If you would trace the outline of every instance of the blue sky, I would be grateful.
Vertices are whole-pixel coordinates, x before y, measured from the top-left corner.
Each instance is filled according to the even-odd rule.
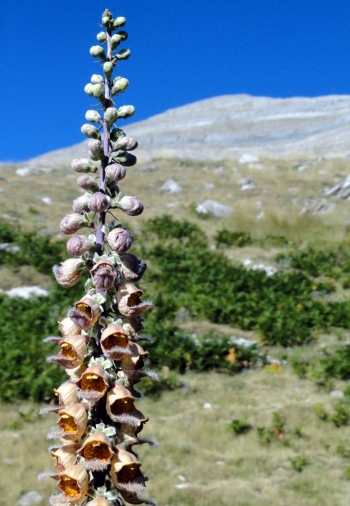
[[[12,0],[2,5],[0,14],[1,74],[0,87],[2,124],[0,142],[0,161],[22,161],[54,149],[66,147],[84,140],[79,128],[84,122],[85,111],[91,107],[92,101],[82,90],[93,73],[100,73],[89,52],[90,45],[95,45],[102,11],[107,7],[117,16],[126,16],[129,39],[123,46],[131,49],[132,57],[119,65],[118,74],[129,79],[130,87],[118,100],[118,105],[133,104],[137,109],[132,121],[140,121],[163,111],[209,97],[227,94],[243,93],[276,97],[309,96],[350,93],[350,0],[109,0],[47,0]]]

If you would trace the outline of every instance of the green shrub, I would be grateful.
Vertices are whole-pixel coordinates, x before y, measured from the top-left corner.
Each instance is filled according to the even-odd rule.
[[[250,234],[246,232],[236,232],[230,231],[226,229],[221,229],[223,230],[218,231],[214,238],[217,247],[224,246],[222,245],[228,246],[232,246],[243,247],[252,243],[252,240]]]
[[[230,424],[230,429],[236,436],[248,433],[252,428],[252,426],[245,421],[237,419],[234,419]]]
[[[301,455],[296,455],[295,457],[290,459],[292,469],[295,471],[300,472],[302,472],[305,467],[310,464],[308,457],[303,454],[299,454]]]
[[[348,425],[348,424],[350,417],[350,412],[348,407],[343,404],[340,403],[336,405],[335,409],[335,413],[331,416],[331,420],[334,424],[338,428],[342,426]]]

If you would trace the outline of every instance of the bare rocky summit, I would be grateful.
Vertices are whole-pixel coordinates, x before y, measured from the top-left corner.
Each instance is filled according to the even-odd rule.
[[[334,95],[311,98],[296,97],[284,99],[241,95],[226,95],[200,101],[170,110],[126,127],[127,134],[136,138],[139,142],[138,157],[142,163],[159,157],[189,159],[239,159],[245,155],[270,158],[301,157],[311,158],[326,157],[346,157],[350,155],[350,95]],[[30,161],[38,165],[69,164],[72,158],[87,155],[86,141],[77,145],[46,154]]]

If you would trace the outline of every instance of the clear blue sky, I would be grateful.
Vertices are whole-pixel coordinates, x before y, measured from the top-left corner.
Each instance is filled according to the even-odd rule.
[[[121,62],[118,74],[128,78],[130,82],[129,89],[119,97],[118,105],[133,104],[137,109],[132,121],[139,121],[171,108],[218,95],[244,93],[277,97],[350,94],[350,0],[148,0],[94,0],[12,0],[2,4],[0,12],[1,76],[0,84],[1,114],[0,159],[19,161],[82,141],[84,137],[80,132],[85,112],[93,102],[82,90],[93,73],[100,73],[89,52],[90,45],[95,45],[102,11],[107,7],[117,16],[126,16],[129,39],[123,46],[131,48],[132,56],[127,62]]]

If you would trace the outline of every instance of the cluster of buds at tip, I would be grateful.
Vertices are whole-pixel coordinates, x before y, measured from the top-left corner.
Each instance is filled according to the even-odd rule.
[[[139,435],[148,419],[134,404],[141,393],[134,387],[146,375],[156,380],[156,373],[143,369],[148,353],[140,346],[139,341],[148,339],[139,334],[143,329],[141,314],[150,309],[151,303],[142,299],[143,291],[134,284],[145,274],[146,264],[129,251],[133,243],[133,236],[109,211],[122,212],[130,216],[139,216],[144,207],[136,196],[125,196],[120,193],[118,183],[126,177],[128,168],[136,164],[136,158],[131,152],[139,146],[136,140],[127,136],[116,123],[133,115],[136,111],[132,105],[115,105],[115,97],[124,92],[129,84],[127,79],[120,76],[112,78],[113,71],[120,60],[126,60],[130,55],[130,49],[118,48],[129,36],[121,29],[127,21],[122,17],[115,18],[107,8],[102,15],[103,30],[97,36],[98,45],[90,47],[90,53],[101,65],[104,75],[94,74],[85,88],[85,93],[98,100],[99,111],[89,109],[85,115],[86,122],[80,130],[89,138],[87,158],[75,158],[71,164],[73,170],[78,173],[77,184],[86,192],[73,201],[73,212],[65,216],[60,223],[61,232],[71,236],[67,242],[67,250],[71,257],[52,268],[57,281],[62,287],[72,287],[86,273],[85,292],[58,324],[60,336],[52,336],[43,340],[57,345],[57,351],[46,359],[61,366],[67,374],[67,380],[53,391],[58,403],[42,409],[41,413],[56,413],[58,428],[49,434],[47,438],[60,440],[48,449],[55,461],[56,472],[50,474],[57,482],[58,491],[51,496],[50,505],[69,505],[110,506],[126,502],[132,504],[155,504],[153,500],[144,498],[146,477],[141,470],[141,465],[132,446],[145,443],[154,444],[151,440],[144,439]],[[83,229],[89,229],[85,235]]]

